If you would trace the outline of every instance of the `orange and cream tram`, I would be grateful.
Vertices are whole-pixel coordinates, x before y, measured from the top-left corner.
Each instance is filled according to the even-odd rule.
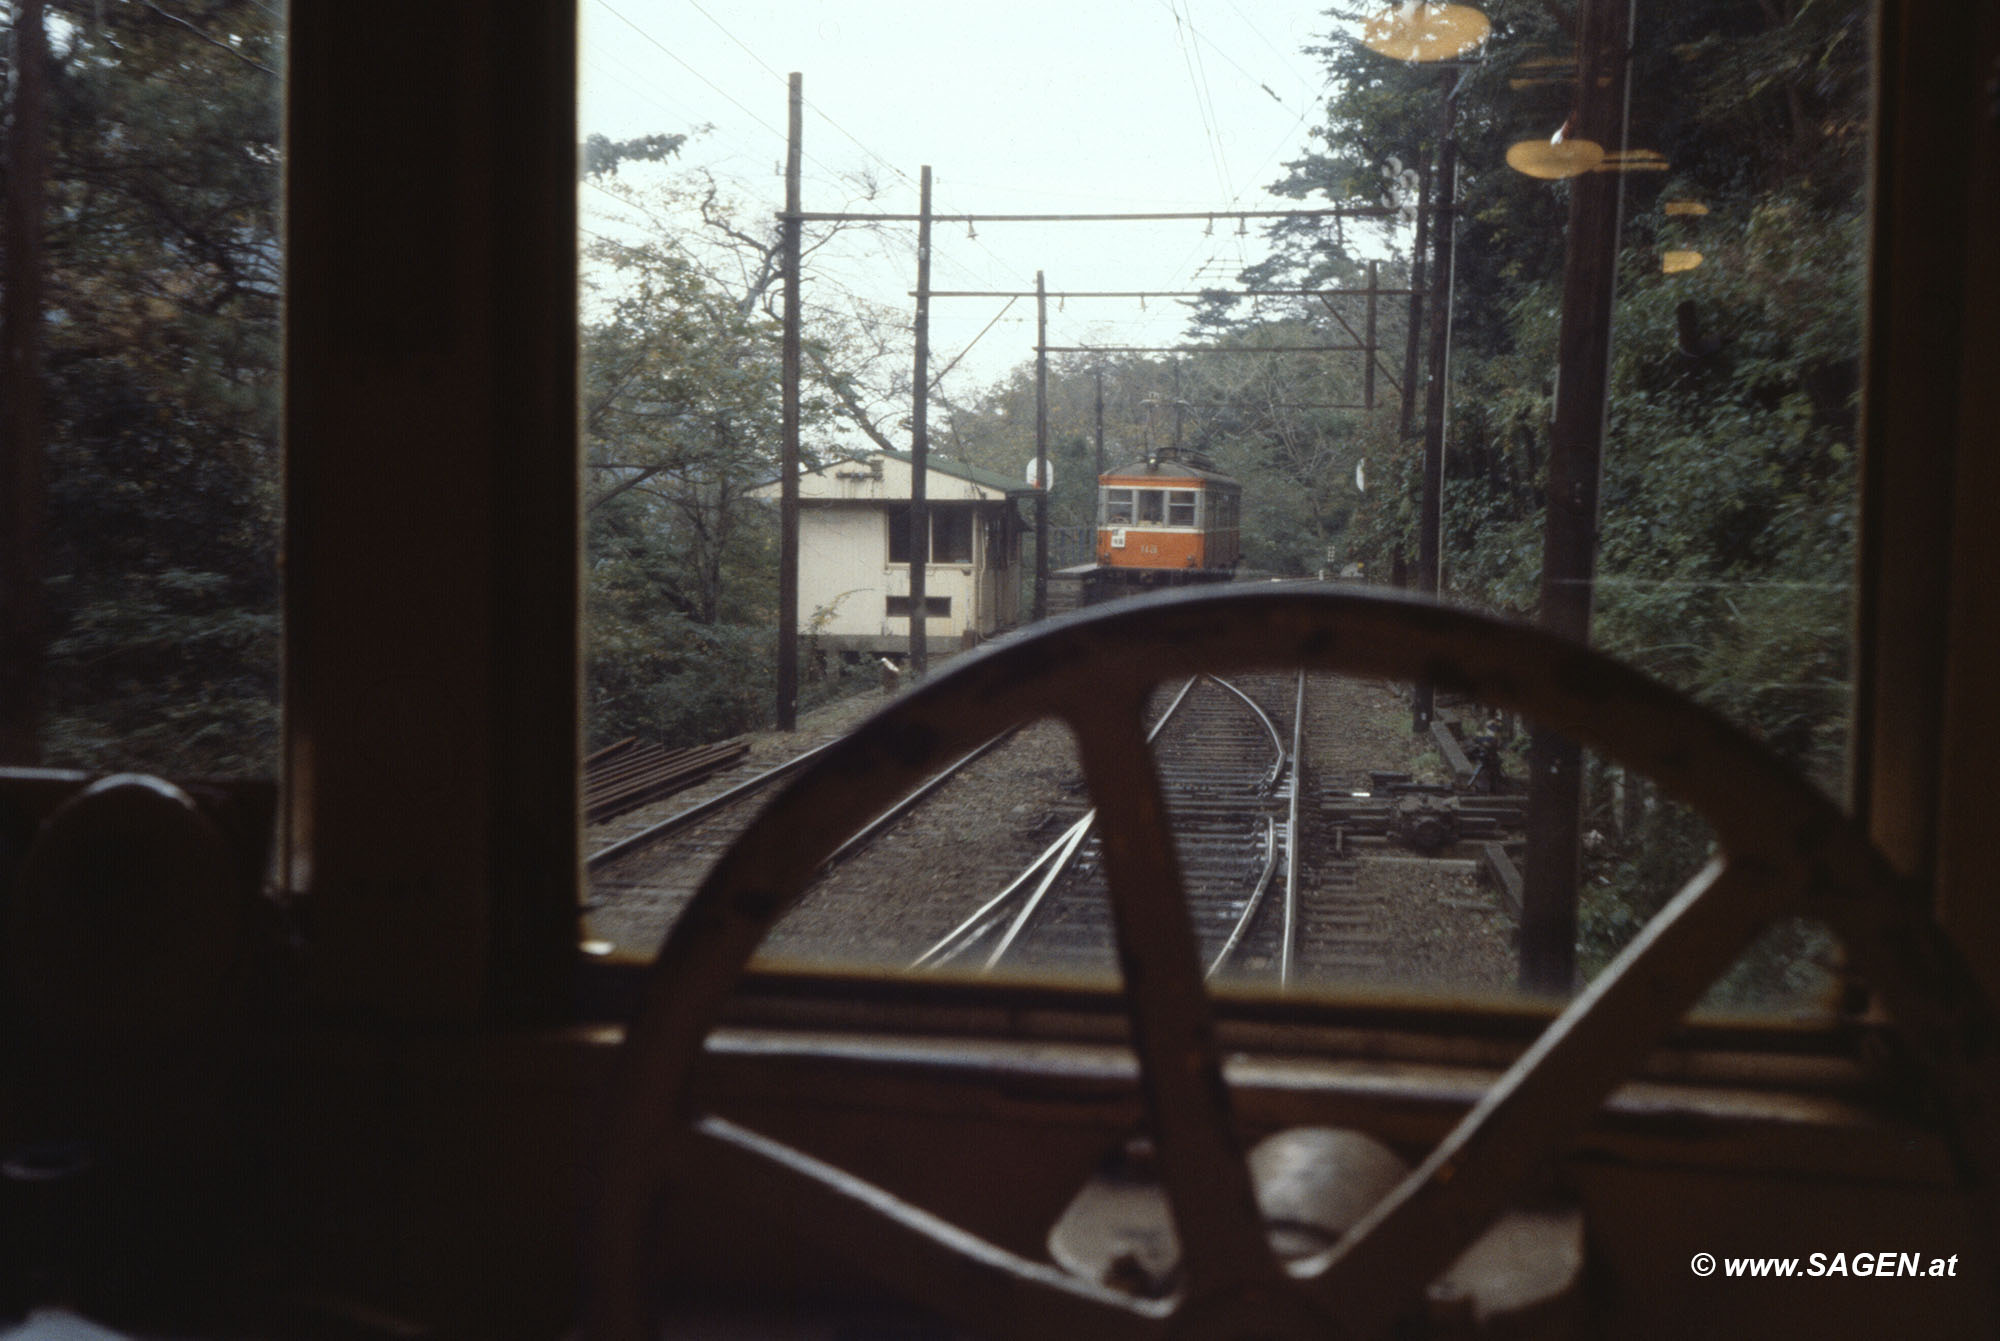
[[[1227,580],[1240,558],[1240,483],[1219,471],[1207,456],[1188,450],[1169,449],[1152,454],[1139,463],[1113,469],[1100,476],[1096,561],[1101,567],[1114,569],[1121,587]]]

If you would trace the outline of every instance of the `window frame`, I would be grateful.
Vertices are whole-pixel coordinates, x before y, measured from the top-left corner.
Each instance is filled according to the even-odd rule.
[[[577,426],[576,7],[567,0],[517,13],[462,0],[422,6],[401,17],[394,42],[332,0],[300,0],[289,7],[286,184],[284,653],[279,880],[310,909],[313,932],[305,989],[319,1011],[422,1028],[544,1024],[572,1019],[580,884],[580,463]]]
[[[928,552],[926,566],[965,566],[975,563],[977,543],[975,539],[977,505],[930,503],[926,509]],[[888,541],[885,560],[889,566],[909,566],[909,522],[913,505],[908,503],[891,503],[885,509]],[[941,518],[955,525],[962,520],[964,529],[965,557],[939,557],[940,522]]]
[[[933,504],[929,509],[930,529],[930,565],[969,566],[975,562],[974,515],[976,509],[974,505]],[[940,540],[963,540],[963,552],[961,556],[955,546],[949,554],[940,555]]]

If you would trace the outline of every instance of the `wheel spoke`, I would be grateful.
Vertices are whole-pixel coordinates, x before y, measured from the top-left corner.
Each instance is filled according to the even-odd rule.
[[[1334,1249],[1293,1269],[1316,1280],[1322,1302],[1360,1336],[1386,1329],[1396,1307],[1416,1294],[1470,1244],[1533,1176],[1580,1134],[1612,1091],[1677,1024],[1762,927],[1794,905],[1800,890],[1800,873],[1738,860],[1702,870],[1541,1035],[1422,1164]]]
[[[1162,1303],[1136,1300],[1002,1249],[860,1178],[720,1117],[697,1121],[686,1137],[682,1168],[726,1191],[733,1203],[772,1211],[771,1222],[811,1224],[816,1240],[853,1259],[853,1264],[922,1306],[979,1332],[1012,1336],[1085,1336],[1113,1341],[1157,1341],[1164,1333],[1168,1307]]]
[[[1243,1153],[1236,1137],[1199,960],[1160,786],[1142,724],[1148,685],[1099,703],[1090,715],[1070,718],[1096,805],[1119,955],[1149,1118],[1191,1295],[1273,1279],[1281,1274],[1267,1243]]]

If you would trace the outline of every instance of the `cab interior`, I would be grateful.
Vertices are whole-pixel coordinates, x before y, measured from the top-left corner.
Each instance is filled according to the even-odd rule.
[[[828,971],[753,972],[736,988],[663,1111],[644,1067],[619,1054],[628,1020],[678,993],[674,971],[580,956],[575,6],[508,9],[444,0],[375,23],[326,0],[288,6],[284,759],[277,784],[125,789],[98,806],[74,804],[99,778],[50,768],[0,773],[0,897],[57,908],[31,927],[38,995],[9,1019],[0,1128],[23,1155],[0,1209],[12,1306],[73,1305],[123,1335],[484,1338],[1048,1335],[1100,1315],[1060,1310],[1042,1278],[1016,1290],[980,1243],[1047,1270],[1047,1237],[1081,1188],[1186,1086],[1142,1095],[1126,1001],[1082,986],[910,981]],[[1908,983],[1900,998],[1859,977],[1836,1027],[1688,1022],[1640,1055],[1546,1160],[1482,1145],[1462,1165],[1493,1169],[1496,1205],[1546,1217],[1512,1264],[1447,1290],[1389,1267],[1349,1284],[1354,1310],[1300,1320],[1269,1301],[1118,1324],[1172,1336],[1981,1336],[1995,1327],[1993,1002],[2000,991],[2000,918],[1980,855],[1999,741],[2000,607],[1992,600],[1996,331],[1996,7],[1885,2],[1880,6],[1864,425],[1856,740],[1842,858],[1878,891],[1851,924]],[[1360,1132],[1417,1164],[1444,1142],[1557,1017],[1559,1005],[1459,1006],[1368,997],[1229,1001],[1209,1020],[1237,1148],[1292,1130]],[[717,1121],[791,1148],[969,1236],[881,1228],[823,1189],[726,1158],[673,1176],[621,1164],[652,1124]],[[1690,1259],[1816,1251],[1952,1257],[1947,1279],[1704,1279]],[[1471,1243],[1491,1212],[1444,1209],[1440,1236]],[[1241,1245],[1226,1187],[1211,1222],[1181,1228]],[[1516,1308],[1505,1284],[1542,1273],[1560,1287]],[[11,974],[22,980],[23,913],[10,912]]]

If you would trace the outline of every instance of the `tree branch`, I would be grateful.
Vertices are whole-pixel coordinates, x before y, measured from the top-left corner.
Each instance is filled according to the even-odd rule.
[[[274,78],[281,78],[279,71],[252,59],[228,44],[210,35],[189,20],[166,11],[150,0],[139,0],[144,8],[196,35],[200,40],[225,52],[241,62]]]
[[[586,514],[593,512],[604,504],[661,471],[663,467],[655,466],[642,469],[638,474],[620,483],[586,504]]]

